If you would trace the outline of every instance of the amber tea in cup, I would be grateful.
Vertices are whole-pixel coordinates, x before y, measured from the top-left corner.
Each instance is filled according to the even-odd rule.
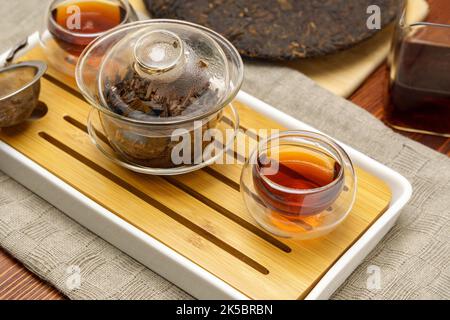
[[[70,54],[75,56],[79,56],[86,46],[102,33],[117,26],[122,23],[127,19],[127,11],[124,5],[119,1],[81,0],[76,1],[69,1],[57,2],[54,6],[50,8],[51,12],[48,23],[49,32],[53,35],[56,41],[61,48]]]
[[[348,214],[354,203],[356,191],[356,178],[352,163],[345,151],[331,139],[321,134],[305,131],[286,131],[259,142],[258,146],[251,154],[243,168],[240,185],[246,207],[258,223],[267,230],[278,236],[306,239],[314,238],[323,235],[337,227]]]
[[[343,181],[342,167],[336,159],[322,151],[304,146],[296,146],[284,145],[279,147],[277,153],[269,156],[265,153],[260,154],[254,167],[254,182],[257,193],[266,204],[289,219],[294,219],[299,216],[305,216],[317,214],[326,209],[338,196],[342,189]],[[263,168],[278,168],[272,172],[265,174]]]

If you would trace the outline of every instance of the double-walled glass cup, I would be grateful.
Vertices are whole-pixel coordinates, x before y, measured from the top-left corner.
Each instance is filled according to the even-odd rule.
[[[138,20],[136,14],[127,0],[54,0],[50,4],[47,10],[43,24],[40,31],[40,42],[47,60],[53,68],[74,78],[75,71],[75,67],[79,57],[88,44],[114,27]]]
[[[121,26],[98,38],[89,45],[80,58],[76,72],[76,79],[80,90],[93,107],[88,122],[89,133],[96,146],[111,160],[133,171],[150,174],[171,175],[189,172],[211,164],[222,156],[225,150],[233,144],[238,127],[238,116],[231,103],[240,88],[243,78],[243,63],[236,49],[223,37],[211,30],[191,23],[174,20],[159,20],[155,19]]]
[[[270,137],[260,142],[257,148],[252,152],[243,169],[241,179],[241,192],[248,210],[258,223],[265,229],[278,236],[301,239],[309,239],[321,236],[333,230],[343,221],[350,211],[354,203],[356,192],[356,178],[352,163],[346,152],[339,145],[329,138],[320,134],[304,131],[287,131]]]

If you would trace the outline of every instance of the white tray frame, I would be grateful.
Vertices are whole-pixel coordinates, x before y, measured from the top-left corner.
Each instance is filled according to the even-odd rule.
[[[8,145],[0,141],[0,169],[7,174],[52,204],[73,219],[113,245],[195,297],[201,299],[248,299],[248,297],[194,263],[128,223],[87,197]],[[356,165],[381,179],[390,186],[393,195],[389,208],[335,263],[308,294],[306,299],[328,299],[363,260],[367,255],[394,225],[402,209],[411,197],[412,188],[409,182],[400,174],[350,147],[341,143]],[[288,115],[240,90],[237,100],[290,129],[300,129],[318,132],[316,129]],[[23,51],[30,50],[38,43],[38,37],[36,33],[29,37],[29,47]],[[0,65],[8,54],[4,53],[0,57]]]

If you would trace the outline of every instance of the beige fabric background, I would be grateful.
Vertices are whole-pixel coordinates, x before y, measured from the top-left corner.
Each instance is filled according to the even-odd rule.
[[[332,298],[338,299],[450,299],[450,161],[447,157],[394,133],[366,112],[347,101],[335,96],[321,88],[298,72],[267,64],[247,63],[244,89],[265,101],[364,152],[400,172],[412,182],[414,190],[412,200],[403,211],[398,223]],[[72,299],[165,299],[190,298],[185,293],[91,233],[5,175],[0,172],[0,245],[15,256],[39,276],[53,284]],[[38,27],[47,1],[39,0],[0,0],[0,52],[5,49]],[[68,277],[66,268],[71,265],[80,265],[83,282],[80,289],[70,291],[66,285]],[[367,269],[371,264],[381,268],[381,290],[370,290],[366,289]]]

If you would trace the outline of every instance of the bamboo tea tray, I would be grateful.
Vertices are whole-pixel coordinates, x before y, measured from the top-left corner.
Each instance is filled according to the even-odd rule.
[[[261,229],[247,212],[239,191],[240,165],[215,165],[186,175],[169,177],[146,176],[128,171],[107,160],[94,146],[86,132],[86,120],[90,107],[79,93],[73,80],[62,75],[50,68],[42,80],[41,99],[48,107],[48,112],[43,118],[0,131],[0,169],[53,204],[78,222],[183,289],[198,298],[271,299],[327,299],[350,274],[392,226],[411,194],[411,186],[402,176],[349,147],[344,146],[357,167],[358,189],[355,206],[344,223],[333,232],[319,240],[299,241],[274,237]],[[314,129],[241,91],[235,102],[243,128]],[[29,51],[23,58],[27,60],[44,58],[38,47]]]

